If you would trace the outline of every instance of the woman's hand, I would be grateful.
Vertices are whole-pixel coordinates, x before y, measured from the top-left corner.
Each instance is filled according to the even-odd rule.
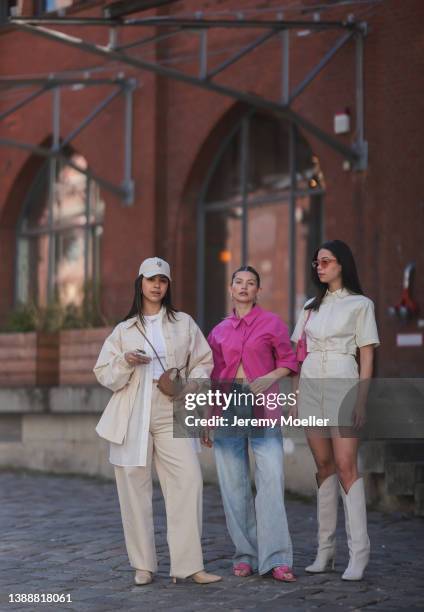
[[[352,421],[353,427],[357,430],[361,429],[365,425],[366,421],[366,408],[365,404],[361,403],[357,403],[353,411],[352,417]]]
[[[298,416],[298,410],[297,401],[292,407],[291,405],[288,411],[288,417],[292,417],[292,419],[296,419]]]
[[[132,366],[143,365],[145,365],[151,362],[151,358],[136,351],[127,351],[129,352],[125,352],[124,356],[127,363]]]
[[[251,391],[256,395],[263,393],[273,384],[274,384],[275,380],[270,378],[269,376],[263,376],[259,377],[249,384]]]
[[[209,429],[205,429],[201,431],[200,435],[200,439],[201,445],[206,447],[211,449],[213,445],[213,441],[210,437],[209,433]]]

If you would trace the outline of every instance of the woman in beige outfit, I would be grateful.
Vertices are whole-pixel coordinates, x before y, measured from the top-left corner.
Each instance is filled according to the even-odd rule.
[[[328,428],[308,428],[305,433],[317,467],[317,481],[318,549],[315,561],[305,569],[310,573],[324,572],[334,561],[336,544],[335,539],[339,485],[343,501],[349,552],[349,564],[342,576],[343,580],[360,581],[369,559],[370,542],[368,537],[364,485],[357,468],[358,442],[357,430],[364,424],[367,390],[373,368],[373,353],[379,342],[372,301],[362,293],[352,253],[344,241],[335,240],[324,243],[316,252],[313,261],[313,280],[317,288],[316,296],[305,304],[291,339],[297,343],[305,331],[308,354],[302,366],[299,384],[298,406],[301,418],[314,416],[328,419]],[[360,367],[358,371],[357,355]]]
[[[152,507],[152,461],[154,461],[165,501],[167,521],[167,535],[171,563],[170,574],[174,579],[191,577],[197,583],[216,582],[222,578],[204,572],[201,546],[202,512],[202,477],[193,439],[173,437],[173,401],[158,390],[157,382],[164,369],[187,365],[187,374],[192,378],[208,378],[213,366],[211,351],[201,331],[189,315],[175,310],[171,305],[170,284],[171,278],[169,264],[160,258],[148,258],[141,265],[136,283],[133,306],[125,320],[117,325],[102,347],[94,372],[99,382],[114,392],[96,428],[98,434],[110,442],[109,460],[114,466],[126,545],[130,563],[136,569],[135,583],[139,585],[150,583],[157,568]]]

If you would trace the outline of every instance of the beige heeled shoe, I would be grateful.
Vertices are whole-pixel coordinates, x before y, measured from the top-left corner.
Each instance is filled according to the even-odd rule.
[[[152,582],[153,578],[152,572],[151,572],[147,570],[136,570],[135,574],[134,581],[137,586],[150,584]]]
[[[208,573],[203,570],[193,574],[185,579],[178,579],[179,580],[191,580],[198,584],[210,584],[215,583],[222,580],[222,577],[220,576]],[[172,580],[175,585],[177,583],[177,578],[173,576]]]

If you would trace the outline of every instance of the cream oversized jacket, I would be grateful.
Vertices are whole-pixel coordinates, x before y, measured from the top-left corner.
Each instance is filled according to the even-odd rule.
[[[99,436],[115,444],[123,444],[132,412],[136,401],[142,402],[141,410],[147,417],[142,419],[143,427],[141,434],[142,455],[144,459],[147,454],[148,431],[150,423],[150,395],[152,379],[150,367],[128,365],[123,355],[128,351],[133,351],[138,348],[143,349],[149,354],[147,343],[136,326],[137,316],[117,325],[105,341],[93,371],[99,383],[114,392],[97,425],[96,430]],[[187,313],[177,312],[175,321],[169,321],[165,308],[161,308],[162,328],[166,350],[166,368],[184,366],[190,353],[188,376],[193,379],[209,378],[213,366],[212,351],[198,326]],[[149,393],[137,393],[144,388]]]

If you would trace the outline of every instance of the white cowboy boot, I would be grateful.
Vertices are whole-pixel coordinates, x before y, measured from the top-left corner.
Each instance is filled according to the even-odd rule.
[[[347,568],[342,576],[342,579],[352,581],[361,580],[365,569],[368,563],[370,554],[370,541],[367,532],[367,522],[366,505],[364,483],[362,476],[356,480],[351,486],[347,494],[345,492],[342,486],[340,486],[344,505],[346,529],[348,541],[349,555],[349,563]]]
[[[335,536],[337,520],[338,498],[338,479],[336,474],[332,474],[323,481],[317,491],[317,510],[318,532],[318,548],[316,558],[312,564],[305,568],[305,572],[314,573],[325,572],[330,562],[334,570],[336,543]]]

